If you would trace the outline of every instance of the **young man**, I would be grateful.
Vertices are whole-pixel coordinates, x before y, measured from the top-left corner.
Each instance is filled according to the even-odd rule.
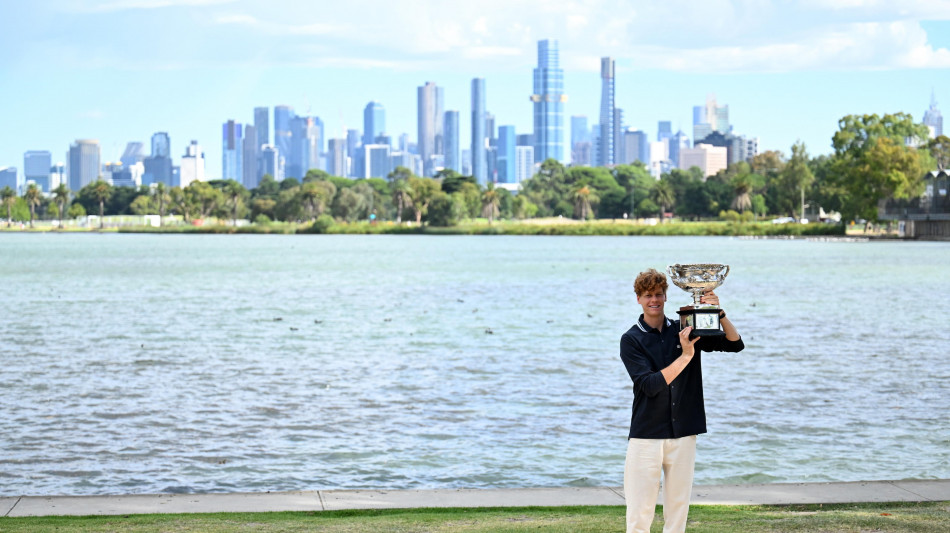
[[[652,268],[639,274],[634,284],[637,300],[643,311],[635,325],[622,335],[620,356],[633,383],[634,398],[624,474],[627,533],[649,532],[654,515],[662,471],[664,478],[664,533],[685,531],[694,470],[696,435],[706,432],[700,352],[705,351],[739,352],[745,347],[734,326],[721,310],[720,317],[725,336],[689,338],[691,327],[680,330],[679,320],[670,320],[664,313],[668,284],[665,275]],[[702,303],[719,305],[719,298],[711,290],[702,295]]]

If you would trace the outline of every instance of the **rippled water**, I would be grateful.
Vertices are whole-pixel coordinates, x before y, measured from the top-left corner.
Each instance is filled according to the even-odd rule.
[[[640,269],[680,262],[726,262],[733,270],[718,294],[748,346],[742,354],[709,354],[704,362],[709,433],[699,438],[696,483],[950,478],[950,379],[947,278],[950,245],[938,243],[619,237],[239,236],[0,234],[4,308],[0,330],[0,495],[248,491],[349,488],[538,487],[620,485],[632,392],[618,353],[619,337],[639,316],[631,281]],[[672,286],[667,313],[689,302],[689,295]]]

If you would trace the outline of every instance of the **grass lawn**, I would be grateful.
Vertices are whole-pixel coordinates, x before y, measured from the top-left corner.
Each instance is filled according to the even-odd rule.
[[[624,508],[620,506],[588,506],[588,507],[376,510],[309,512],[137,515],[98,517],[66,517],[0,518],[0,532],[222,532],[243,531],[266,532],[389,532],[393,533],[494,532],[622,532],[624,528]],[[691,506],[688,532],[947,532],[950,528],[950,502],[773,506]],[[660,509],[651,531],[662,531],[662,515]]]

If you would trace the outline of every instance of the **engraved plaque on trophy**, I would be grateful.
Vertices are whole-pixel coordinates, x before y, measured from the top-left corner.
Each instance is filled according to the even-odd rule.
[[[721,285],[729,272],[729,266],[720,264],[675,264],[668,267],[668,273],[672,282],[678,287],[692,294],[694,304],[682,307],[677,312],[680,317],[681,330],[687,326],[693,326],[692,336],[719,336],[724,334],[720,326],[720,308],[716,305],[702,304],[700,298],[705,291],[714,289]]]

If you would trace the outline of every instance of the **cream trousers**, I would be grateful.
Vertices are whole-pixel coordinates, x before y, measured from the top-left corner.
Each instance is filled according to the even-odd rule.
[[[660,486],[661,472],[664,478],[664,503],[663,507],[664,523],[663,533],[685,532],[695,464],[696,435],[674,439],[629,439],[624,470],[624,493],[626,504],[626,533],[648,533],[653,519]]]

